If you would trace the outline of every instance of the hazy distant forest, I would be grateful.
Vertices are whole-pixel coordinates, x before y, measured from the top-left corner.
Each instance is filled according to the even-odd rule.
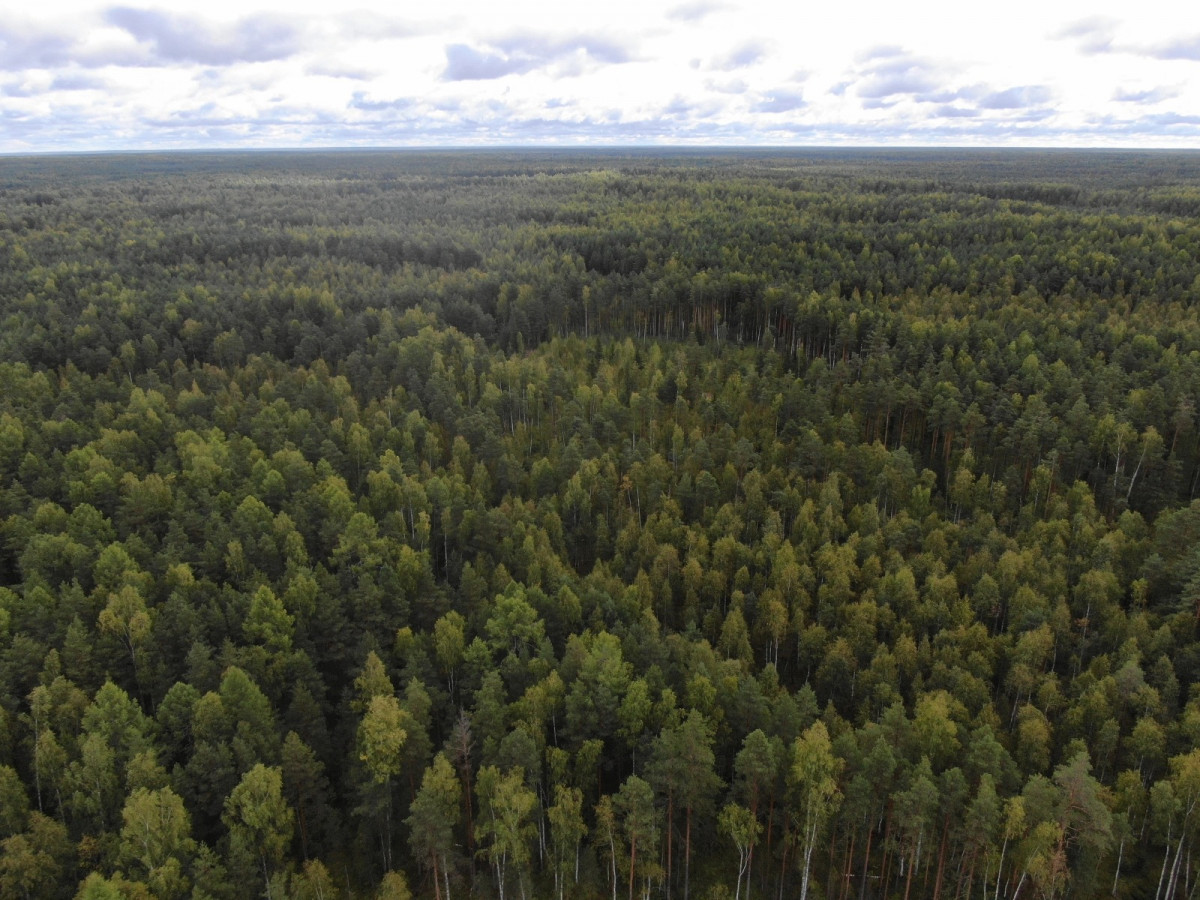
[[[7,898],[555,900],[1003,900],[1200,898],[1200,154],[1011,151],[581,152],[203,154],[0,158],[0,894]]]

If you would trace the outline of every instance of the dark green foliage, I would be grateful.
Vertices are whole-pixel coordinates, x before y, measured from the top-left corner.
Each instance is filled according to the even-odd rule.
[[[1199,158],[1191,154],[937,152],[611,153],[250,154],[0,160],[0,885],[6,897],[407,896],[668,896],[979,897],[1184,897],[1198,881],[1200,682],[1200,429]]]

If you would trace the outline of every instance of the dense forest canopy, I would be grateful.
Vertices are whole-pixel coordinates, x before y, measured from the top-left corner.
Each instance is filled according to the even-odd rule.
[[[1021,151],[459,152],[208,153],[0,159],[0,895],[29,898],[692,898],[1192,898],[1200,881],[1200,421],[1200,154]]]

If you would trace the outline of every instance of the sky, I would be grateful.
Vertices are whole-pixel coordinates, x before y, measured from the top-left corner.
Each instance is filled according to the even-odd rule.
[[[819,0],[556,0],[463,0],[311,2],[307,0],[222,0],[108,4],[87,0],[40,0],[0,6],[0,152],[342,147],[714,145],[1015,146],[1200,148],[1200,3],[1114,0],[953,0]]]

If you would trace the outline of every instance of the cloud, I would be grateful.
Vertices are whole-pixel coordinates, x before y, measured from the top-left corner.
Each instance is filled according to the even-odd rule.
[[[1116,37],[1119,21],[1104,17],[1091,17],[1071,23],[1050,36],[1055,39],[1075,41],[1080,51],[1086,54],[1121,53],[1161,60],[1177,60],[1200,61],[1200,34],[1184,35],[1171,40],[1150,44],[1118,43]]]
[[[750,67],[767,56],[767,50],[761,42],[755,41],[750,41],[734,49],[726,55],[715,60],[710,64],[710,68],[727,71]]]
[[[1187,126],[1191,127],[1200,126],[1200,115],[1188,115],[1169,112],[1145,117],[1138,121],[1144,125],[1149,125],[1156,129],[1161,128],[1175,128],[1181,126]]]
[[[1079,50],[1086,54],[1094,54],[1110,52],[1114,49],[1113,42],[1118,21],[1107,17],[1093,16],[1070,23],[1052,34],[1053,39],[1075,41]]]
[[[949,105],[944,105],[935,109],[935,116],[943,118],[974,118],[980,115],[978,109],[960,107]]]
[[[732,94],[741,94],[746,92],[749,88],[748,84],[743,80],[739,78],[729,79],[731,80],[719,81],[712,79],[707,80],[704,84],[706,88],[717,93]]]
[[[801,91],[782,89],[771,93],[752,108],[754,112],[771,113],[780,113],[791,112],[807,106]]]
[[[1180,93],[1179,89],[1162,86],[1144,90],[1136,91],[1120,88],[1115,91],[1112,98],[1114,101],[1152,104],[1177,97]]]
[[[188,62],[209,65],[224,65],[241,62],[259,62],[288,58],[300,49],[300,30],[286,18],[265,14],[246,17],[229,26],[213,28],[196,19],[158,11],[128,7],[112,7],[104,14],[107,22],[129,33],[141,44],[145,45],[156,59],[166,62]]]
[[[874,45],[860,52],[856,57],[859,62],[870,62],[875,60],[907,55],[906,51],[900,45]]]
[[[410,108],[417,102],[411,98],[397,98],[390,100],[368,100],[362,90],[354,93],[351,102],[348,104],[350,108],[373,112],[402,110]]]
[[[1052,92],[1046,86],[1016,86],[1005,90],[989,93],[980,100],[978,105],[983,109],[1000,110],[1022,109],[1044,105],[1052,98]]]
[[[367,81],[378,75],[379,71],[344,63],[340,61],[332,62],[318,62],[304,68],[305,74],[335,78],[342,78],[360,81]]]
[[[1143,49],[1144,54],[1160,60],[1185,60],[1200,61],[1200,35],[1193,35],[1188,37],[1180,38],[1170,42]]]
[[[378,14],[372,11],[361,9],[338,14],[335,23],[338,30],[343,36],[353,39],[374,40],[383,40],[415,36],[429,32],[428,26],[419,25],[413,22],[392,16]]]
[[[522,74],[536,68],[540,62],[526,58],[510,57],[502,53],[477,50],[465,44],[450,44],[445,49],[447,64],[441,78],[450,81],[485,80],[501,78],[513,74]]]
[[[59,25],[54,29],[36,28],[21,24],[0,22],[0,70],[19,71],[34,69],[49,69],[71,64],[91,68],[113,65],[141,65],[145,59],[144,51],[126,46],[115,46],[110,43],[87,43],[88,30],[80,26],[76,32],[71,32],[72,24]]]
[[[450,44],[445,49],[447,62],[441,78],[447,81],[489,80],[555,66],[560,69],[560,74],[572,75],[580,74],[586,61],[605,64],[618,64],[630,61],[633,55],[626,47],[614,41],[590,36],[575,36],[556,38],[534,34],[517,34],[493,42],[479,49],[463,43]]]
[[[677,94],[666,106],[661,109],[660,116],[671,120],[676,123],[709,119],[723,111],[721,105],[715,102],[697,102]]]
[[[726,8],[726,4],[709,0],[697,0],[697,2],[687,3],[673,8],[667,11],[667,18],[676,21],[697,22],[702,20],[711,14]]]
[[[907,95],[919,100],[943,86],[947,76],[945,68],[935,61],[912,55],[896,47],[884,46],[875,48],[868,52],[856,92],[858,96],[870,100],[882,100]]]
[[[80,73],[65,73],[55,77],[49,86],[50,90],[68,91],[87,90],[103,90],[108,86],[102,79]]]

